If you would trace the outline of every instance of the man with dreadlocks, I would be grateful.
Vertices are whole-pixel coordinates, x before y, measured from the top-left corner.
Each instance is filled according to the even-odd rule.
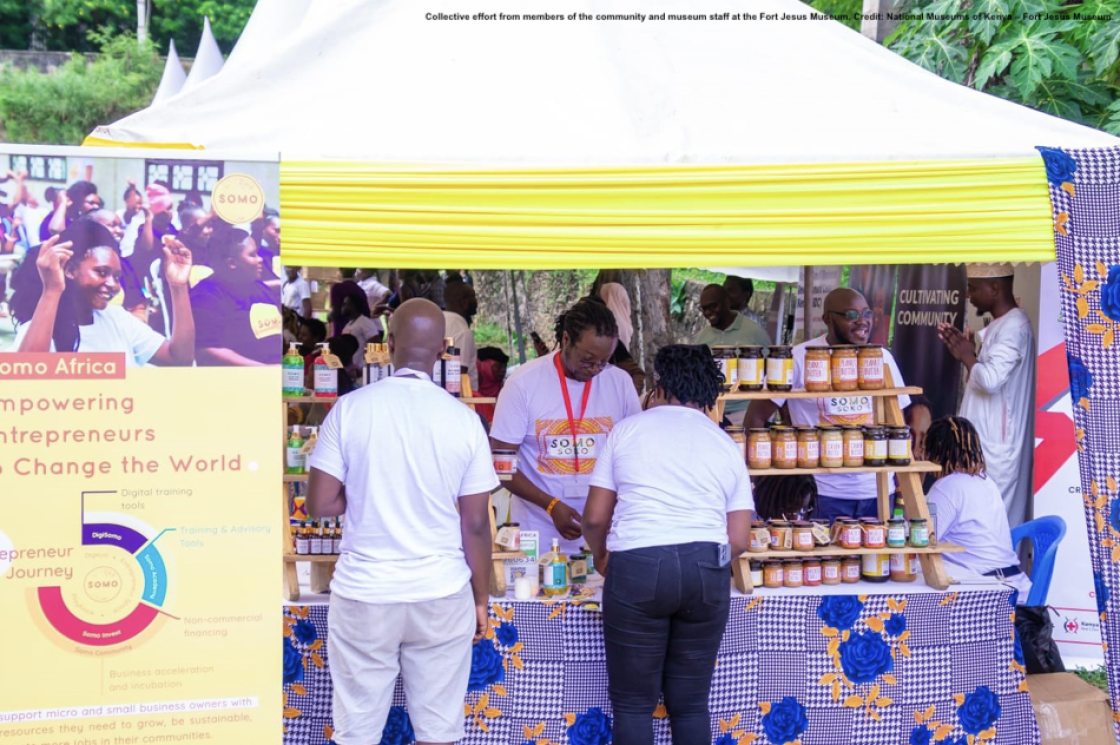
[[[611,429],[624,419],[641,411],[637,393],[629,375],[608,363],[618,344],[618,328],[612,311],[601,300],[581,299],[557,320],[559,349],[520,367],[506,383],[498,399],[491,431],[492,448],[519,451],[521,467],[507,486],[512,495],[509,519],[520,524],[521,530],[540,531],[541,546],[550,546],[552,538],[561,537],[564,551],[580,550],[581,516],[588,493],[590,476]]]
[[[1019,591],[1019,599],[1025,600],[1030,590],[1031,582],[1020,569],[1017,555],[1014,551],[1008,519],[998,486],[988,473],[979,435],[970,420],[960,417],[947,417],[933,422],[926,435],[926,451],[928,459],[941,467],[940,476],[927,496],[929,504],[936,505],[938,538],[962,546],[966,552],[944,555],[945,561],[986,576],[1000,576]]]

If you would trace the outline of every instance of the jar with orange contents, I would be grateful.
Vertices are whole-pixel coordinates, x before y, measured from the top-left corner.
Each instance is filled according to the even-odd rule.
[[[806,349],[804,368],[804,374],[805,390],[812,392],[826,392],[832,390],[831,383],[831,351],[826,347],[810,347]]]
[[[858,348],[859,373],[858,377],[859,389],[864,390],[880,390],[885,386],[883,350],[880,345],[865,345]]]
[[[820,467],[820,439],[816,428],[810,427],[798,427],[797,432],[797,467],[804,469],[813,469]]]
[[[831,364],[832,390],[845,392],[859,390],[859,372],[858,353],[855,346],[843,345],[831,347]]]
[[[792,469],[797,467],[797,448],[798,444],[796,432],[790,427],[779,426],[771,428],[772,438],[772,467],[778,469]]]

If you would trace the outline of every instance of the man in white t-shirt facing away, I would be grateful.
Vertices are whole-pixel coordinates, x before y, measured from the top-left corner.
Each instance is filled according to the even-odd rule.
[[[474,335],[470,328],[471,323],[478,310],[478,302],[474,287],[459,280],[447,284],[445,291],[446,310],[443,312],[446,320],[446,336],[454,338],[454,346],[459,349],[460,353],[462,371],[468,373],[472,390],[477,396],[479,389],[479,383],[477,365],[477,349]]]
[[[641,411],[639,401],[631,376],[608,363],[618,343],[618,328],[612,311],[600,299],[584,298],[559,317],[556,330],[560,349],[521,366],[506,383],[498,399],[491,431],[492,448],[519,451],[519,471],[506,486],[511,493],[510,516],[523,530],[540,531],[540,545],[548,549],[553,538],[560,537],[562,550],[572,552],[581,549],[581,516],[590,487],[590,478],[607,437],[618,422]]]
[[[302,318],[308,318],[312,317],[311,292],[310,285],[300,274],[296,267],[285,267],[286,278],[282,286],[282,305],[294,311]]]
[[[847,395],[839,393],[825,398],[760,400],[752,402],[746,418],[748,428],[763,428],[779,407],[785,407],[784,421],[790,421],[795,426],[866,426],[874,423],[874,399],[866,394],[855,393]],[[823,319],[828,328],[826,334],[794,347],[793,389],[805,389],[805,361],[807,348],[843,345],[866,345],[871,335],[874,314],[861,294],[848,288],[837,288],[825,298]],[[878,517],[876,473],[817,475],[818,501],[812,518],[830,521],[839,516]],[[890,369],[895,387],[904,387],[901,373],[890,351],[883,349],[884,364]],[[911,404],[909,396],[901,395],[898,400],[904,410]]]
[[[377,270],[369,268],[358,268],[355,272],[354,278],[362,289],[366,292],[371,309],[375,309],[379,306],[387,303],[392,291],[379,281]]]
[[[334,742],[344,745],[370,745],[381,741],[398,673],[401,677],[417,742],[448,745],[464,736],[462,708],[470,673],[472,645],[487,629],[488,575],[490,558],[489,493],[498,487],[486,436],[477,415],[431,382],[430,372],[443,348],[445,324],[442,312],[430,301],[416,299],[403,303],[391,319],[387,341],[396,371],[393,377],[340,398],[326,418],[310,461],[308,512],[318,518],[346,515],[342,550],[331,585],[328,646],[333,688]]]

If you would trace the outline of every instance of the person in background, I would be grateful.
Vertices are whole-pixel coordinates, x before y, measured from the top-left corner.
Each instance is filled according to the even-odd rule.
[[[291,343],[299,343],[299,336],[300,326],[299,317],[295,312],[288,308],[282,306],[283,340],[283,351],[287,351]]]
[[[275,342],[282,337],[282,317],[274,292],[261,281],[263,268],[255,243],[245,230],[222,226],[215,229],[208,245],[215,273],[196,284],[191,292],[199,331],[196,341],[196,354],[199,366],[254,366],[279,364],[282,352]]]
[[[754,496],[757,520],[807,520],[816,508],[818,494],[816,482],[812,476],[804,475],[784,477],[759,477],[754,480]]]
[[[345,515],[346,530],[331,586],[328,644],[333,692],[334,742],[363,745],[380,742],[392,701],[395,681],[401,676],[416,741],[424,743],[454,743],[464,736],[463,703],[471,670],[472,646],[487,632],[492,538],[489,527],[489,494],[499,486],[480,419],[471,410],[432,384],[429,376],[442,349],[446,323],[439,308],[426,300],[405,302],[391,318],[387,340],[396,371],[393,377],[339,399],[327,416],[311,457],[307,510],[316,518]]]
[[[151,245],[155,246],[162,244],[163,235],[177,235],[179,229],[175,222],[178,216],[173,213],[173,199],[167,185],[160,182],[155,182],[146,187],[147,200],[152,216],[152,236]]]
[[[653,713],[663,693],[674,745],[692,745],[711,742],[709,696],[716,658],[729,616],[731,561],[747,549],[754,504],[742,452],[706,413],[715,406],[723,378],[709,350],[703,346],[670,345],[658,351],[654,365],[656,384],[648,410],[619,423],[608,438],[595,465],[583,520],[586,539],[606,580],[603,595],[603,624],[609,692],[614,718],[613,745],[653,745]]]
[[[454,338],[454,345],[460,350],[462,371],[468,373],[472,391],[478,391],[480,384],[478,370],[476,340],[470,328],[474,317],[478,310],[478,302],[474,287],[459,280],[448,284],[445,292],[446,306],[445,314],[447,336]]]
[[[370,318],[370,310],[365,293],[351,280],[334,286],[342,288],[339,294],[341,299],[337,314],[341,318],[335,319],[335,336],[352,335],[359,346],[350,357],[343,358],[347,365],[360,370],[364,365],[364,352],[368,343],[380,343],[384,335],[384,328],[380,319]],[[341,329],[339,325],[338,320],[342,320]]]
[[[700,296],[701,312],[710,325],[698,333],[695,340],[697,344],[706,344],[710,348],[723,345],[737,346],[741,345],[768,346],[770,342],[769,336],[762,327],[732,309],[727,291],[721,285],[711,284],[703,289]],[[730,401],[725,404],[724,415],[731,424],[741,427],[750,401]]]
[[[190,251],[180,244],[165,244],[166,270],[172,302],[176,304],[178,320],[169,340],[112,302],[121,291],[121,262],[118,243],[108,229],[93,220],[78,220],[60,234],[52,237],[29,253],[13,283],[18,289],[10,305],[19,324],[13,349],[22,352],[124,352],[127,366],[134,367],[150,364],[165,366],[189,366],[193,363],[196,339],[194,314],[188,288],[191,265]]]
[[[972,334],[963,332],[948,324],[939,325],[940,335],[950,354],[967,368],[968,378],[959,414],[971,421],[979,433],[990,476],[1000,491],[1011,525],[1018,525],[1026,520],[1032,498],[1031,467],[1035,443],[1031,424],[1034,405],[1036,356],[1034,336],[1029,317],[1016,303],[1013,285],[1014,267],[1010,264],[969,264],[968,269],[968,298],[979,314],[991,314],[994,320],[978,334],[982,343],[979,352]]]
[[[258,243],[259,251],[266,269],[266,281],[277,278],[273,270],[281,251],[280,242],[280,232],[281,228],[279,213],[274,209],[266,207],[262,212],[262,216],[253,222],[251,226],[254,239]]]
[[[783,406],[786,410],[782,420],[797,426],[814,427],[822,425],[843,426],[862,426],[874,422],[873,402],[867,396],[838,394],[827,398],[758,400],[751,403],[746,419],[746,428],[764,428],[773,415]],[[866,345],[873,328],[873,313],[862,294],[848,288],[837,288],[825,297],[823,320],[828,330],[826,334],[796,346],[793,351],[793,390],[805,389],[805,361],[808,348],[842,345]],[[872,473],[858,474],[824,474],[815,476],[819,497],[812,518],[830,521],[840,516],[863,517],[878,517],[876,474]],[[884,367],[889,369],[896,387],[905,387],[902,375],[890,351],[883,349]],[[910,406],[910,396],[899,395],[899,404],[904,410]]]
[[[633,331],[631,304],[628,294],[623,285],[616,282],[603,283],[599,288],[598,295],[612,311],[619,327],[619,343],[628,349],[632,343]]]
[[[476,395],[483,397],[498,397],[504,385],[508,365],[510,358],[505,352],[496,347],[484,347],[477,350],[477,361],[479,385]],[[493,404],[476,404],[476,410],[484,419],[488,426],[493,422],[495,408]]]
[[[581,517],[595,463],[611,431],[618,423],[641,410],[631,377],[608,363],[618,343],[615,317],[601,300],[582,299],[561,315],[557,322],[559,349],[520,366],[507,382],[498,399],[490,438],[494,450],[519,450],[521,467],[506,486],[511,493],[511,520],[520,523],[522,530],[540,531],[540,545],[549,547],[554,537],[562,538],[561,545],[566,552],[580,549]]]
[[[423,283],[421,287],[420,297],[429,299],[441,308],[441,310],[446,310],[445,293],[446,284],[443,278],[440,270],[427,270],[419,273]]]
[[[749,305],[754,293],[753,280],[733,275],[727,275],[722,285],[727,293],[731,309],[757,324],[761,327],[765,328],[763,321],[757,314],[750,310]]]
[[[144,291],[143,279],[136,270],[130,258],[126,257],[121,249],[121,275],[120,282],[122,293],[118,294],[119,302],[126,310],[144,323],[148,325],[148,303]],[[120,241],[126,236],[119,214],[103,208],[89,212],[83,219],[91,220],[100,224],[108,229],[116,241]],[[192,249],[192,273],[194,266],[194,253]]]
[[[987,463],[979,434],[971,422],[964,417],[946,417],[932,423],[927,434],[926,446],[929,460],[941,467],[941,471],[927,498],[928,503],[936,506],[938,540],[957,544],[965,549],[964,553],[944,554],[946,563],[963,567],[984,576],[999,576],[1019,591],[1019,599],[1025,602],[1031,587],[1030,579],[1020,569],[1005,508],[997,485],[987,472]]]
[[[308,359],[308,364],[321,343],[327,340],[328,331],[325,323],[314,318],[300,319],[299,325],[298,338],[301,345],[299,349],[301,355]]]
[[[922,395],[912,396],[911,405],[904,412],[904,420],[911,430],[911,440],[913,459],[921,461],[926,460],[925,443],[928,430],[932,422],[932,412],[930,400]]]
[[[328,339],[328,348],[331,353],[345,363],[355,358],[359,349],[359,342],[353,335],[345,333]],[[353,364],[347,364],[344,368],[337,370],[338,385],[338,395],[342,396],[356,389],[354,382],[353,375],[355,368]]]
[[[121,243],[121,253],[124,258],[130,257],[134,251],[136,242],[147,218],[148,212],[144,198],[133,179],[129,178],[123,196],[124,207],[115,212],[120,218],[124,234]],[[195,256],[195,262],[199,262],[199,257]]]
[[[312,318],[311,290],[310,285],[301,275],[297,267],[285,266],[284,270],[286,278],[281,288],[282,300],[282,305],[291,309],[303,318]]]
[[[40,227],[39,240],[46,241],[50,236],[59,234],[79,218],[90,212],[103,206],[102,201],[97,192],[97,186],[91,182],[82,180],[75,182],[64,191],[57,192],[54,205],[55,209],[51,217],[43,221]]]
[[[389,288],[380,282],[376,269],[368,268],[358,268],[355,274],[356,281],[366,294],[368,302],[371,308],[376,308],[387,303],[392,293]]]

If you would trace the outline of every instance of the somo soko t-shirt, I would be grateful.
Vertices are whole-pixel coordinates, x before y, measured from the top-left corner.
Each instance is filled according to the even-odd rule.
[[[701,542],[728,543],[726,513],[754,509],[754,504],[749,479],[741,450],[704,412],[680,406],[659,406],[625,420],[616,426],[600,454],[590,484],[615,491],[618,497],[606,546],[611,551],[623,551],[646,547]]]
[[[124,352],[127,367],[145,366],[166,340],[160,334],[118,305],[110,305],[104,310],[93,310],[93,324],[79,326],[80,338],[78,352]],[[31,323],[20,324],[12,349],[17,350],[30,329]],[[57,352],[53,340],[50,347],[51,352]]]
[[[227,348],[245,357],[264,364],[279,364],[282,353],[282,321],[277,293],[260,281],[247,286],[232,286],[213,275],[198,283],[191,291],[191,301],[196,330],[196,349],[213,348]]]
[[[435,385],[426,374],[402,369],[391,378],[340,397],[325,420],[309,464],[345,483],[347,500],[342,548],[330,591],[351,600],[374,604],[419,602],[447,597],[461,590],[471,578],[465,559],[457,503],[460,496],[490,492],[499,486],[485,433],[477,414]]]
[[[590,395],[582,423],[578,422],[585,384],[563,377],[569,392],[573,418],[577,424],[577,437],[574,445],[555,360],[556,351],[521,367],[506,383],[497,401],[491,437],[501,442],[519,443],[520,469],[534,485],[582,514],[590,484],[590,476],[609,434],[620,421],[640,412],[640,404],[631,376],[610,365],[592,379]],[[512,521],[519,522],[522,530],[539,531],[543,551],[548,550],[552,538],[558,536],[555,525],[541,508],[513,496],[510,509]],[[565,551],[576,551],[582,547],[582,540],[560,542]],[[579,472],[575,468],[578,449]]]

